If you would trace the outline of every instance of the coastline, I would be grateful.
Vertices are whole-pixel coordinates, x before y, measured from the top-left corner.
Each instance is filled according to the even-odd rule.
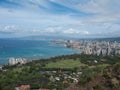
[[[64,55],[68,55],[73,54],[80,53],[80,50],[73,48],[68,48],[63,45],[59,44],[59,45],[55,43],[50,40],[41,40],[43,41],[39,40],[34,41],[32,40],[33,41],[29,40],[20,40],[20,45],[22,42],[23,44],[34,42],[36,45],[37,43],[41,45],[38,45],[33,47],[27,48],[29,47],[24,48],[23,46],[23,50],[20,50],[18,47],[18,51],[16,47],[15,49],[14,46],[10,46],[11,50],[10,48],[10,51],[9,48],[8,49],[9,51],[7,51],[12,53],[13,51],[13,54],[14,54],[14,51],[17,51],[18,53],[19,54],[15,53],[15,55],[10,54],[12,55],[7,55],[6,51],[3,55],[2,51],[1,54],[2,52],[0,62],[1,62],[0,65],[6,65],[10,62],[8,62],[9,58],[13,57],[16,58],[24,58],[28,60],[28,61],[32,61],[42,59],[47,59],[53,57]],[[10,43],[10,45],[11,45],[16,42],[16,41],[16,40],[9,40],[5,41],[5,42],[9,41]],[[5,46],[4,48],[0,48],[1,49],[3,49],[0,51],[7,49]],[[30,53],[30,55],[28,54],[27,56],[26,53]],[[19,42],[19,40],[17,41],[18,42]],[[14,43],[13,41],[14,41],[15,41]],[[11,48],[12,47],[14,48]]]
[[[81,52],[78,53],[79,52],[73,53],[58,55],[50,56],[42,58],[43,57],[35,59],[34,58],[32,59],[28,59],[24,58],[27,60],[27,63],[34,61],[40,60],[44,60],[52,58],[64,56],[77,54],[81,54]],[[9,62],[8,63],[4,64],[1,64],[0,62],[0,66],[9,65]],[[9,59],[8,57],[8,62],[9,60]],[[76,51],[78,51],[77,49]],[[14,56],[13,58],[15,58]],[[20,56],[19,58],[21,58]],[[10,56],[10,58],[11,58],[11,57]]]

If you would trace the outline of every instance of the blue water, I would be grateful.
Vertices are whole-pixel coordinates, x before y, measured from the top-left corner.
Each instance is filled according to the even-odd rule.
[[[18,57],[25,58],[28,60],[34,60],[42,58],[46,58],[54,56],[63,55],[76,53],[80,52],[74,49],[67,48],[61,45],[59,45],[47,40],[22,40],[4,39],[0,39],[0,65],[8,64],[8,59],[11,57],[20,58]]]

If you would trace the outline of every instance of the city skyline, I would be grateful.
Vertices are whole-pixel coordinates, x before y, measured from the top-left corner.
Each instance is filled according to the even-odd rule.
[[[76,37],[81,38],[88,38],[93,37],[91,38],[111,37],[115,37],[119,36],[120,32],[120,10],[119,12],[120,5],[120,1],[118,0],[0,0],[0,38],[13,37],[19,37],[35,35],[41,35],[60,36]]]

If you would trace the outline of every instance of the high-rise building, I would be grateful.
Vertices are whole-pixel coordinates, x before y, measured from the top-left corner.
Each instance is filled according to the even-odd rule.
[[[11,57],[13,58],[9,58],[9,64],[12,65],[16,64],[15,58]]]

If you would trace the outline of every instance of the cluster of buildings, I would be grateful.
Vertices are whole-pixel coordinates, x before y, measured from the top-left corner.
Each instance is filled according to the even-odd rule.
[[[15,58],[11,57],[13,58],[9,58],[9,65],[22,64],[26,64],[27,62],[28,61],[24,58]]]
[[[65,46],[69,48],[75,48],[80,49],[81,47],[81,43],[77,41],[71,40],[69,40],[65,42]]]
[[[97,56],[102,55],[104,56],[109,55],[120,55],[120,43],[119,43],[115,41],[115,42],[101,41],[90,41],[92,42],[87,42],[84,44],[83,45],[83,49],[82,49],[84,54],[92,55],[90,54],[95,55],[99,55]]]
[[[64,40],[60,42],[62,43],[67,47],[72,48],[81,49],[81,52],[85,54],[92,55],[90,54],[95,55],[99,55],[97,56],[102,55],[104,56],[109,55],[120,55],[120,42],[114,41],[106,41],[92,40],[91,41],[85,40],[77,40],[79,41],[75,40]]]
[[[47,74],[51,75],[50,76],[50,78],[49,78],[51,82],[55,83],[58,82],[62,82],[63,84],[67,83],[65,84],[70,83],[78,83],[79,79],[79,75],[83,74],[81,73],[83,72],[75,72],[71,73],[70,71],[59,71],[61,72],[55,71],[47,71]]]
[[[55,88],[51,90],[57,90],[56,86],[58,85],[58,87],[61,82],[62,85],[65,85],[73,83],[78,83],[79,79],[79,76],[83,73],[81,71],[77,72],[65,71],[59,70],[55,70],[51,71],[52,70],[48,71],[40,71],[40,74],[46,76],[46,75],[50,77],[46,77],[44,78],[48,78],[53,85],[53,88]],[[29,85],[31,84],[25,84],[15,87],[15,90],[31,90],[31,86]],[[32,89],[33,90],[50,90],[52,89],[44,88],[41,88],[37,89]],[[59,81],[59,84],[58,83]]]
[[[72,71],[72,72],[68,70],[69,71],[65,70],[66,71],[62,70],[55,70],[51,71],[43,71],[39,72],[43,75],[46,75],[50,77],[48,77],[50,81],[53,85],[53,89],[54,88],[53,90],[55,89],[56,90],[57,90],[56,87],[57,86],[58,87],[60,83],[62,86],[68,85],[72,83],[78,83],[79,82],[79,78],[82,73],[82,71],[81,70],[77,72]]]

